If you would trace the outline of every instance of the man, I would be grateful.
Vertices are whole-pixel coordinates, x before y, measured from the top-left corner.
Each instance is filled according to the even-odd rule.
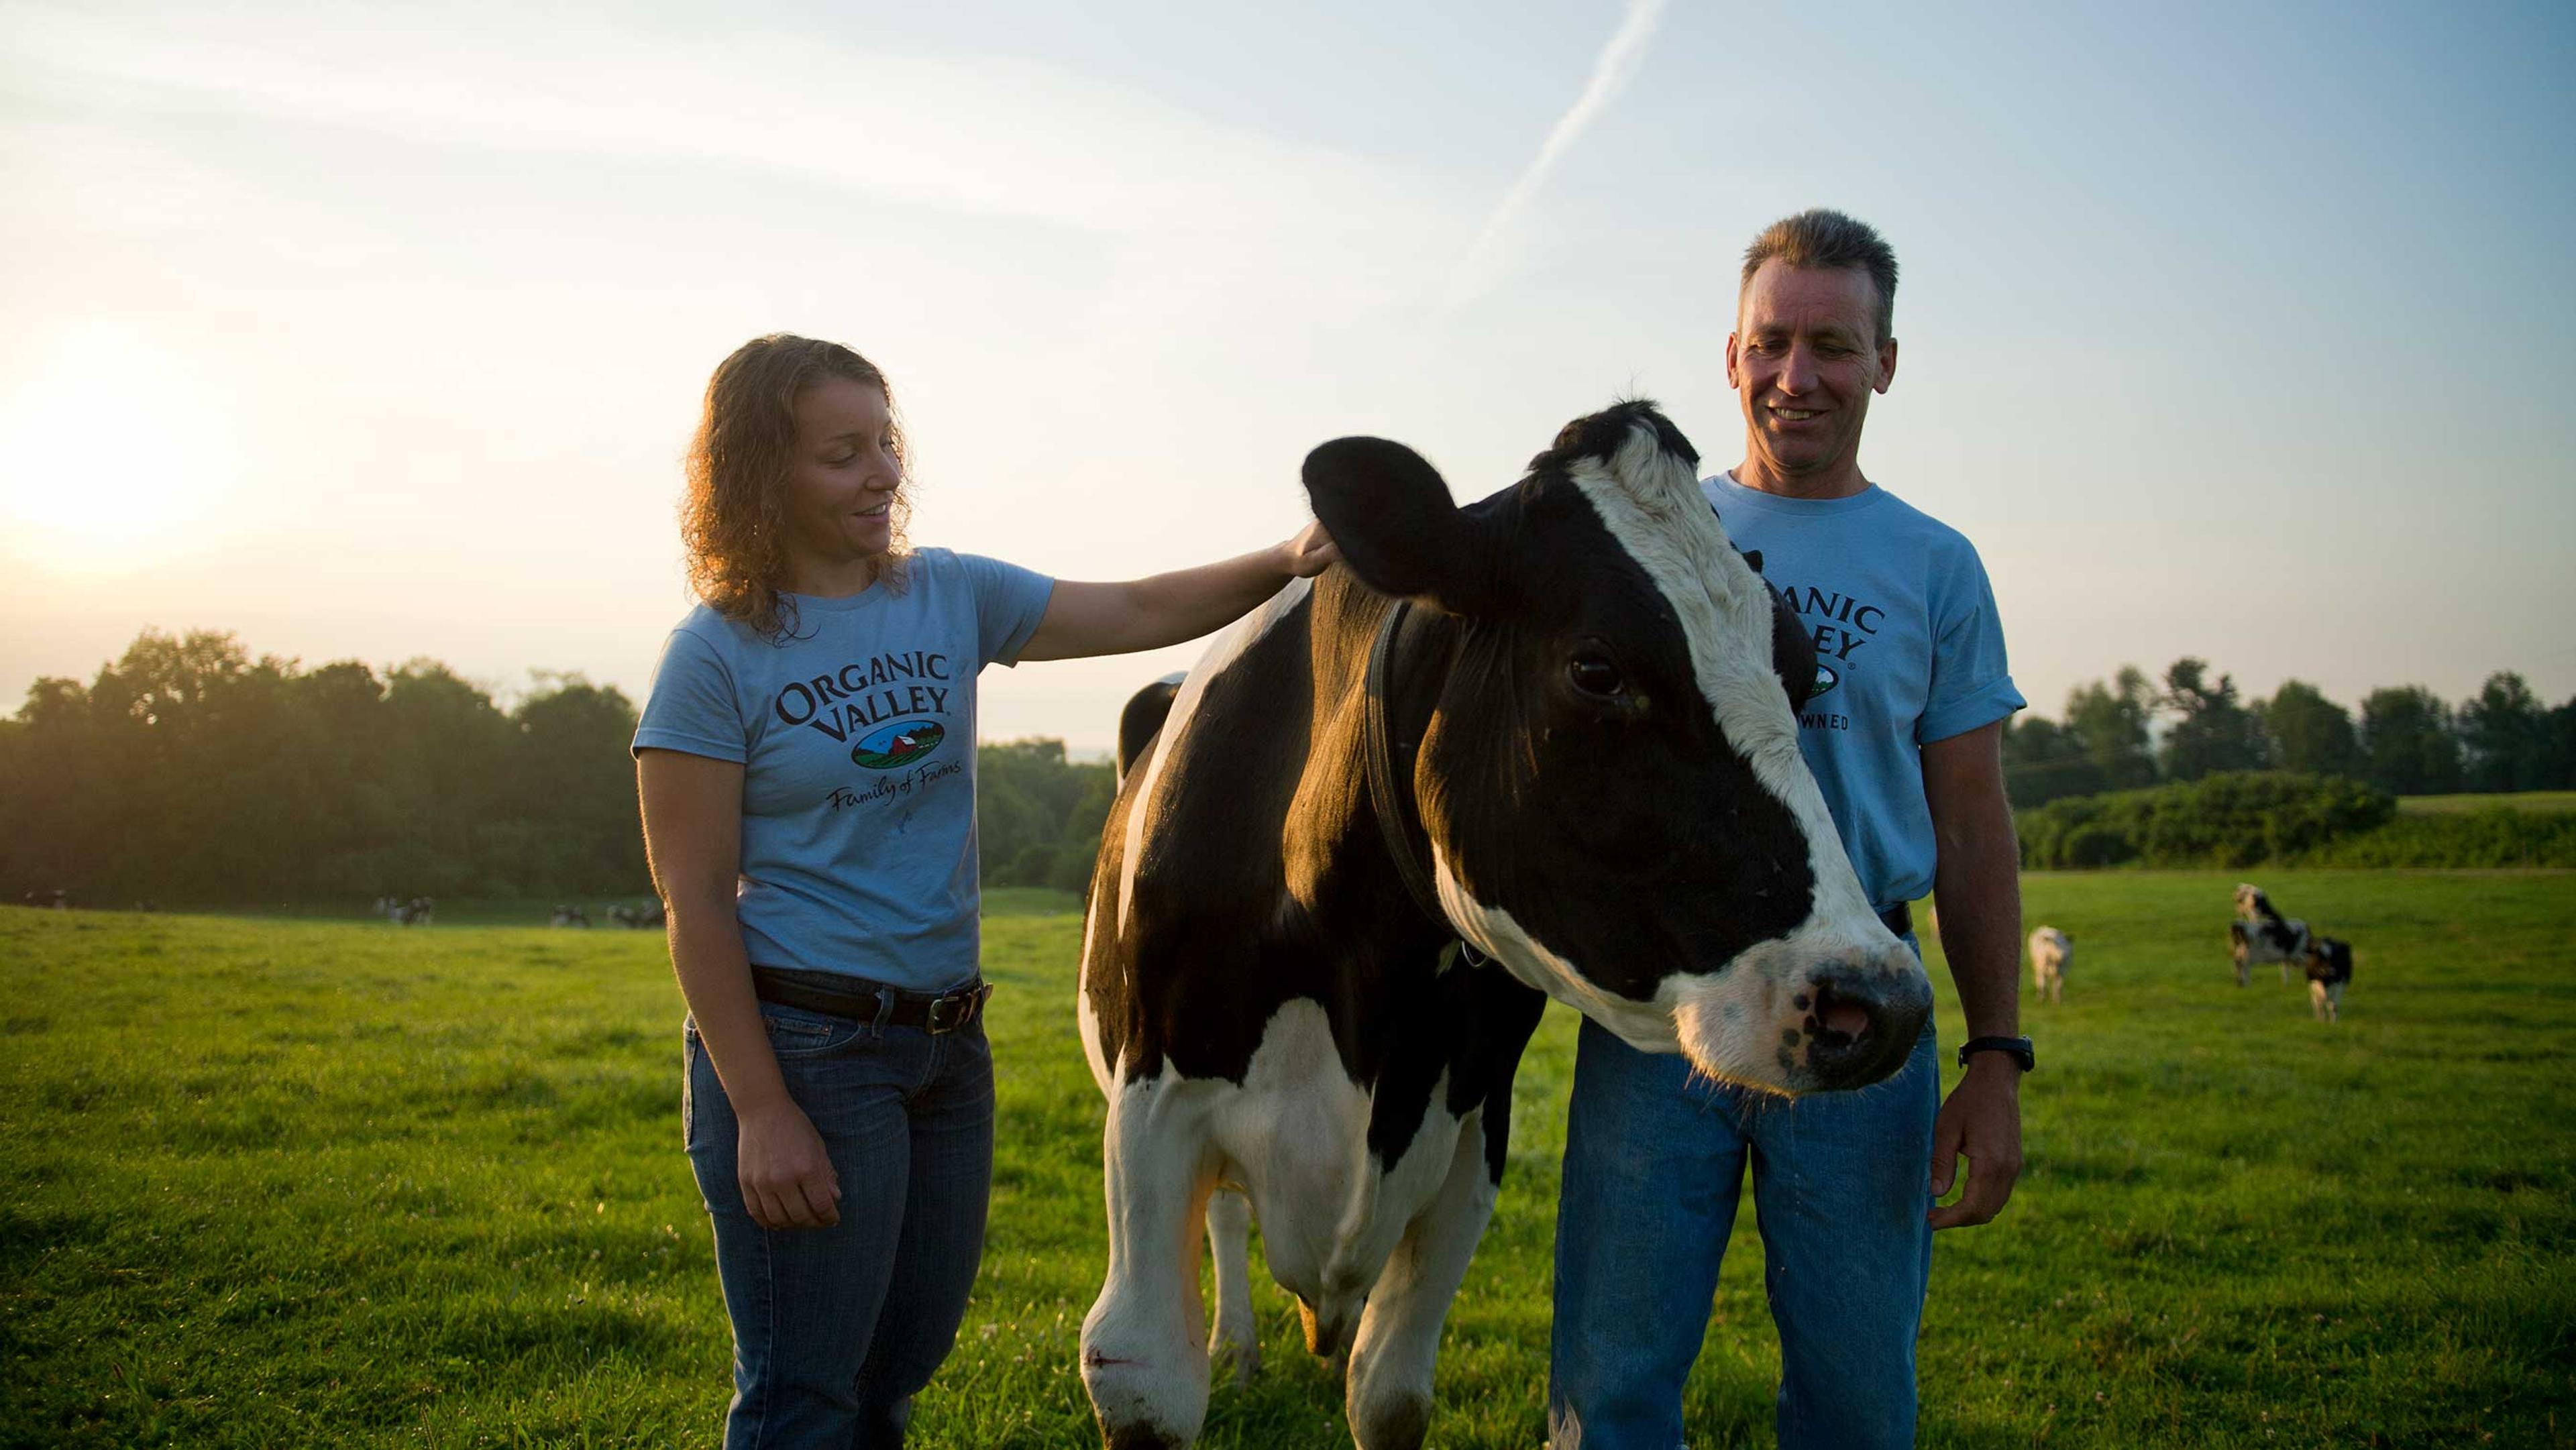
[[[1989,1222],[2002,1207],[2020,1167],[2019,1086],[2029,1047],[2017,1034],[2020,923],[2016,845],[2000,772],[2001,727],[2024,702],[2011,683],[1991,590],[1971,544],[1864,477],[1857,454],[1869,401],[1894,378],[1894,253],[1868,225],[1819,209],[1775,223],[1747,250],[1726,364],[1746,421],[1744,461],[1702,485],[1736,544],[1751,553],[1811,633],[1820,663],[1815,694],[1800,716],[1802,744],[1864,889],[1912,945],[1906,904],[1932,890],[1969,1039],[1963,1079],[1943,1104],[1931,1025],[1897,1075],[1865,1090],[1783,1101],[1697,1078],[1681,1056],[1640,1053],[1589,1022],[1582,1026],[1560,1195],[1550,1392],[1551,1442],[1559,1450],[1670,1450],[1682,1440],[1681,1394],[1704,1329],[1748,1160],[1783,1363],[1776,1414],[1782,1450],[1911,1446],[1916,1405],[1914,1352],[1935,1229]],[[1961,1154],[1970,1161],[1962,1197],[1943,1207]]]

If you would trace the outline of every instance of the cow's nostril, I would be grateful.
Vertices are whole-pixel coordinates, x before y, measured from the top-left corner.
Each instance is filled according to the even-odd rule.
[[[1856,1040],[1865,1034],[1870,1024],[1870,1016],[1866,1009],[1849,999],[1830,999],[1821,1005],[1820,1024],[1825,1031]]]

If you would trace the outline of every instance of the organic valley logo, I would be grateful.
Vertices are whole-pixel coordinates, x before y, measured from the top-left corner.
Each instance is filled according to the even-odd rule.
[[[937,749],[944,739],[946,729],[935,721],[916,720],[884,727],[864,737],[851,751],[851,759],[857,765],[872,769],[885,770],[903,766]]]
[[[1839,674],[1831,667],[1819,662],[1810,696],[1811,700],[1832,691],[1839,682]]]

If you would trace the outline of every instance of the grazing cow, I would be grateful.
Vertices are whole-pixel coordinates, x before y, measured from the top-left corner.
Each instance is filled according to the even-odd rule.
[[[660,928],[666,923],[666,906],[657,900],[640,909],[620,903],[608,908],[609,918],[630,929]]]
[[[593,924],[585,907],[560,904],[554,907],[550,920],[550,926],[588,928]]]
[[[1922,966],[1870,909],[1800,754],[1793,712],[1817,678],[1811,643],[1718,524],[1696,487],[1696,453],[1652,405],[1633,401],[1569,424],[1518,484],[1461,510],[1429,464],[1393,442],[1344,438],[1308,456],[1304,481],[1346,564],[1284,590],[1216,641],[1181,687],[1149,686],[1122,718],[1119,783],[1088,898],[1078,1010],[1087,1059],[1108,1101],[1104,1151],[1110,1263],[1081,1337],[1081,1373],[1110,1448],[1187,1445],[1203,1424],[1211,1363],[1195,1265],[1200,1221],[1215,1251],[1217,1347],[1242,1377],[1255,1367],[1245,1235],[1257,1213],[1270,1275],[1298,1299],[1310,1351],[1344,1349],[1347,1419],[1361,1450],[1406,1450],[1424,1439],[1439,1331],[1491,1209],[1505,1160],[1511,1078],[1548,994],[1647,1051],[1680,1051],[1711,1077],[1785,1094],[1863,1086],[1902,1065],[1931,1006]]]
[[[2304,956],[2305,967],[2314,1015],[2319,1020],[2338,1023],[2340,1002],[2352,975],[2352,959],[2350,945],[2341,939],[2319,935],[2310,940]]]
[[[2288,981],[2289,963],[2305,957],[2310,937],[2309,927],[2303,920],[2284,918],[2262,890],[2251,884],[2241,884],[2235,889],[2234,900],[2238,919],[2230,923],[2231,958],[2239,987],[2247,986],[2251,965],[2269,962],[2280,963],[2284,983]]]
[[[48,891],[30,890],[22,894],[22,905],[33,908],[63,910],[69,909],[70,903],[67,889],[58,887]]]
[[[2043,997],[2054,1005],[2061,1000],[2064,974],[2071,964],[2072,948],[2071,940],[2063,931],[2044,925],[2031,932],[2027,942],[2033,973],[2035,997]]]

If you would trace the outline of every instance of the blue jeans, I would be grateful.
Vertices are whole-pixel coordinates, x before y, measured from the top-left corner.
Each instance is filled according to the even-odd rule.
[[[1549,1390],[1551,1443],[1558,1450],[1671,1450],[1682,1443],[1682,1390],[1702,1340],[1748,1161],[1766,1260],[1765,1288],[1782,1341],[1776,1416],[1781,1450],[1865,1450],[1913,1445],[1916,1409],[1915,1344],[1931,1261],[1928,1171],[1940,1076],[1930,1023],[1898,1074],[1866,1089],[1783,1100],[1713,1083],[1676,1054],[1643,1054],[1587,1020],[1581,1027],[1560,1189]]]
[[[726,1450],[776,1450],[780,1447],[888,1447],[901,1445],[911,1402],[952,1347],[980,1259],[992,1169],[994,1100],[990,1053],[981,1020],[940,1036],[763,1002],[760,1008],[789,1093],[822,1136],[842,1194],[836,1227],[769,1231],[747,1215],[737,1177],[738,1123],[692,1021],[684,1030],[686,1145],[713,1224],[718,1267],[735,1343],[734,1392],[726,1422]]]

